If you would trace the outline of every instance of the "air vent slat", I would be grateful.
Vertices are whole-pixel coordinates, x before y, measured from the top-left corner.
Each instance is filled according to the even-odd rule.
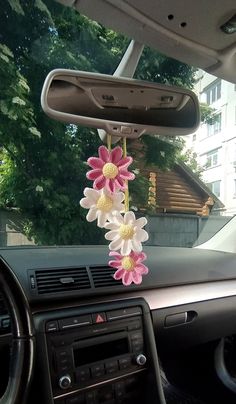
[[[48,280],[37,279],[37,283],[38,285],[43,284],[57,284],[58,280],[59,282],[61,278],[64,279],[61,276],[55,279],[46,279]],[[77,281],[81,283],[86,283],[87,281],[87,279],[85,278],[73,277],[73,278],[75,282]]]
[[[65,271],[54,271],[50,272],[40,273],[38,275],[42,278],[54,277],[59,276],[65,276]],[[84,274],[85,276],[85,273],[81,272],[81,269],[79,268],[77,268],[76,271],[74,271],[68,270],[67,274],[76,275],[79,273],[82,275]],[[40,271],[36,271],[37,273]]]
[[[86,267],[76,268],[64,268],[46,269],[36,270],[35,272],[37,288],[39,294],[49,294],[63,292],[77,291],[91,288],[91,286]]]
[[[113,277],[113,275],[115,271],[116,270],[110,267],[106,267],[102,266],[104,267],[90,267],[90,272],[91,272],[95,288],[107,287],[114,286],[118,286],[122,284],[122,282],[120,281],[116,281]]]

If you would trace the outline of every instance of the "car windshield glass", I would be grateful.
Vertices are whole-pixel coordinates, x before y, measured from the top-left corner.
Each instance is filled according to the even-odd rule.
[[[95,129],[57,122],[46,116],[40,107],[40,96],[43,83],[48,73],[54,68],[65,68],[109,74],[113,74],[130,42],[129,38],[105,28],[72,9],[50,0],[5,0],[0,7],[0,203],[0,246],[25,245],[61,245],[104,244],[104,229],[98,227],[95,220],[88,223],[86,217],[88,210],[79,204],[85,187],[92,187],[92,182],[86,179],[88,168],[86,162],[89,157],[98,155],[98,148],[102,143]],[[133,157],[133,162],[129,169],[136,177],[135,181],[130,181],[130,209],[134,211],[137,217],[146,216],[148,221],[146,229],[149,233],[147,244],[155,245],[191,247],[208,239],[230,220],[236,211],[236,85],[217,78],[197,69],[163,55],[145,46],[135,74],[135,78],[192,89],[198,95],[201,106],[201,125],[197,132],[184,137],[168,137],[168,141],[157,134],[153,136],[146,135],[138,139],[127,142],[128,154]]]

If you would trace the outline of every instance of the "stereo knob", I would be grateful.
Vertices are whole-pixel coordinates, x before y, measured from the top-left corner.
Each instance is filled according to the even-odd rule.
[[[64,390],[69,388],[71,385],[71,381],[72,383],[70,375],[65,375],[63,376],[59,379],[59,387]]]
[[[147,360],[146,356],[143,354],[139,354],[136,358],[136,363],[140,366],[146,365],[145,364]]]

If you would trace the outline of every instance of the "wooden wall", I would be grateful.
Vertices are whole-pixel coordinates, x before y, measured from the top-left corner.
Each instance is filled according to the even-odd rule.
[[[208,215],[214,203],[212,199],[196,184],[194,182],[191,177],[187,177],[186,173],[183,172],[179,166],[176,166],[174,170],[163,172],[158,170],[146,172],[151,183],[149,199],[149,205],[158,213],[186,213],[202,215]]]

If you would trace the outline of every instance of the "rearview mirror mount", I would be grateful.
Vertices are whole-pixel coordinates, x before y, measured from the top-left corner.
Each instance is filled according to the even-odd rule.
[[[56,69],[49,73],[46,79],[42,90],[41,101],[42,107],[45,113],[52,118],[66,123],[86,126],[104,130],[113,136],[136,138],[144,134],[151,134],[167,136],[187,135],[193,132],[198,128],[200,120],[199,105],[196,95],[190,90],[132,79],[87,72],[62,69]]]

